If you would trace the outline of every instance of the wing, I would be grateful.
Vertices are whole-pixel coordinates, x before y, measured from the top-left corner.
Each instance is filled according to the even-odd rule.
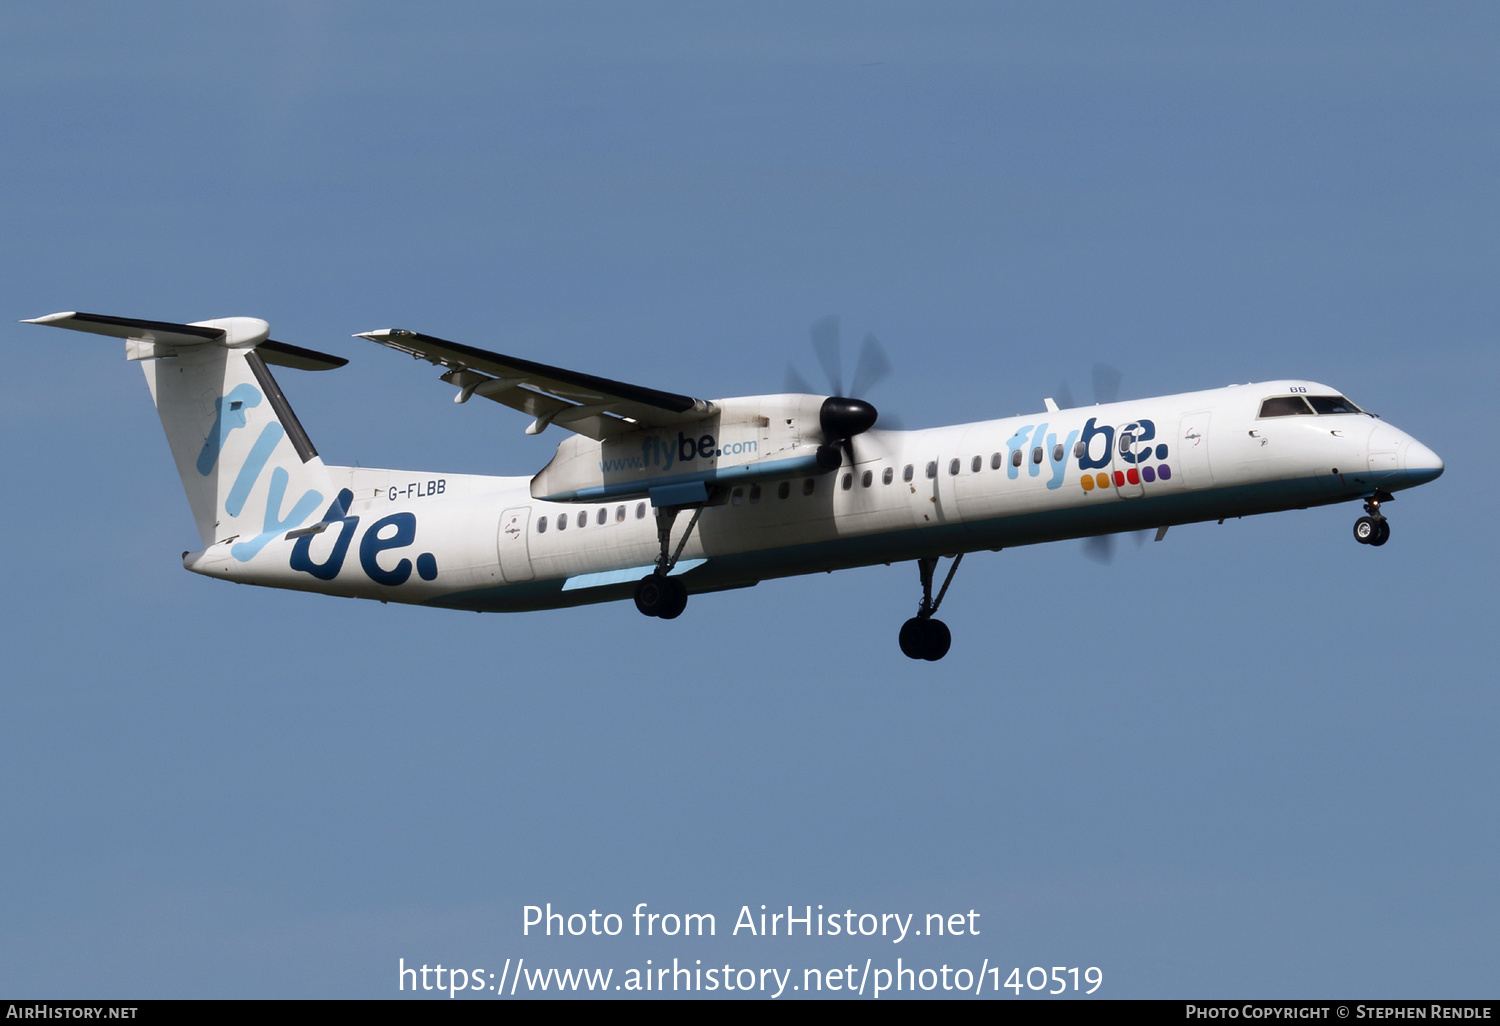
[[[403,329],[384,329],[356,335],[446,368],[441,379],[461,389],[454,401],[462,403],[477,394],[535,417],[526,433],[538,434],[552,423],[597,440],[646,427],[661,427],[698,420],[713,414],[716,408],[711,402],[511,357]]]

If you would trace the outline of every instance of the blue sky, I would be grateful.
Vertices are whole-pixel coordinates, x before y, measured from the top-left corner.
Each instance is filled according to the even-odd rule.
[[[1490,5],[881,5],[59,4],[2,12],[0,334],[11,364],[0,385],[7,456],[0,704],[0,990],[14,996],[395,996],[397,960],[498,969],[505,959],[623,969],[676,958],[798,968],[859,961],[1102,967],[1108,997],[1494,996],[1500,906],[1495,677],[1494,429],[1500,14]],[[1181,528],[1099,567],[1074,543],[969,557],[943,606],[955,647],[939,665],[906,661],[894,636],[920,596],[914,565],[867,568],[697,598],[679,621],[648,621],[628,605],[481,617],[228,586],[180,569],[196,533],[140,374],[113,342],[15,323],[71,308],[166,320],[260,315],[279,339],[351,357],[343,371],[279,379],[326,460],[411,469],[522,475],[543,465],[561,433],[524,437],[525,418],[492,404],[457,406],[431,369],[348,336],[394,325],[663,389],[710,397],[780,391],[789,360],[815,379],[807,326],[836,311],[848,340],[879,334],[898,369],[870,398],[914,427],[1033,411],[1065,381],[1083,398],[1095,361],[1119,366],[1127,398],[1292,375],[1326,381],[1439,451],[1447,474],[1392,504],[1393,541],[1377,551],[1352,542],[1353,505]],[[981,936],[905,942],[724,937],[742,904],[903,913],[981,911]],[[522,938],[521,907],[548,902],[565,910],[714,912],[721,936],[705,941]]]

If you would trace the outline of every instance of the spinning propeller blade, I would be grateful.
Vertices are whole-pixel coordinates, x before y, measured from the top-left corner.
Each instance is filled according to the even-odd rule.
[[[892,373],[893,367],[882,345],[873,333],[867,333],[860,352],[853,377],[851,391],[854,396],[863,396]]]
[[[842,384],[842,368],[840,340],[840,321],[838,315],[830,315],[815,322],[811,327],[811,345],[829,382],[831,394],[835,396],[842,396],[844,392]]]
[[[1092,369],[1094,396],[1096,404],[1105,404],[1114,402],[1118,399],[1122,377],[1121,372],[1112,366],[1097,362]]]

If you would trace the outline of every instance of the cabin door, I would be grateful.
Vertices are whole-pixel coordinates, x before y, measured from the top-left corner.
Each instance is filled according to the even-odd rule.
[[[497,544],[501,574],[508,583],[514,583],[533,580],[534,576],[529,555],[530,507],[506,509],[502,514],[497,537]]]
[[[1207,412],[1197,412],[1184,416],[1181,423],[1175,461],[1184,474],[1187,486],[1194,489],[1210,487],[1215,483],[1209,458],[1209,430],[1211,413]]]

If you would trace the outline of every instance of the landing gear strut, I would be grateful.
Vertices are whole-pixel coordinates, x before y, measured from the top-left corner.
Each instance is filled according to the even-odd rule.
[[[1358,518],[1354,524],[1353,533],[1357,542],[1378,547],[1386,543],[1390,535],[1390,526],[1384,515],[1380,513],[1380,505],[1382,501],[1391,498],[1386,494],[1378,492],[1364,502],[1364,509],[1367,515]]]
[[[685,610],[688,596],[687,590],[681,579],[668,576],[678,560],[702,512],[703,507],[697,507],[685,533],[674,551],[670,552],[670,533],[677,514],[682,507],[662,507],[655,508],[655,513],[660,550],[655,571],[641,579],[636,585],[634,599],[638,610],[645,615],[665,619],[675,619]]]
[[[899,644],[902,652],[910,658],[935,661],[945,657],[951,645],[951,632],[943,621],[935,619],[934,615],[947,591],[962,558],[960,553],[954,559],[935,600],[932,595],[932,582],[937,563],[935,556],[918,559],[923,596],[917,615],[904,623],[899,634]]]

